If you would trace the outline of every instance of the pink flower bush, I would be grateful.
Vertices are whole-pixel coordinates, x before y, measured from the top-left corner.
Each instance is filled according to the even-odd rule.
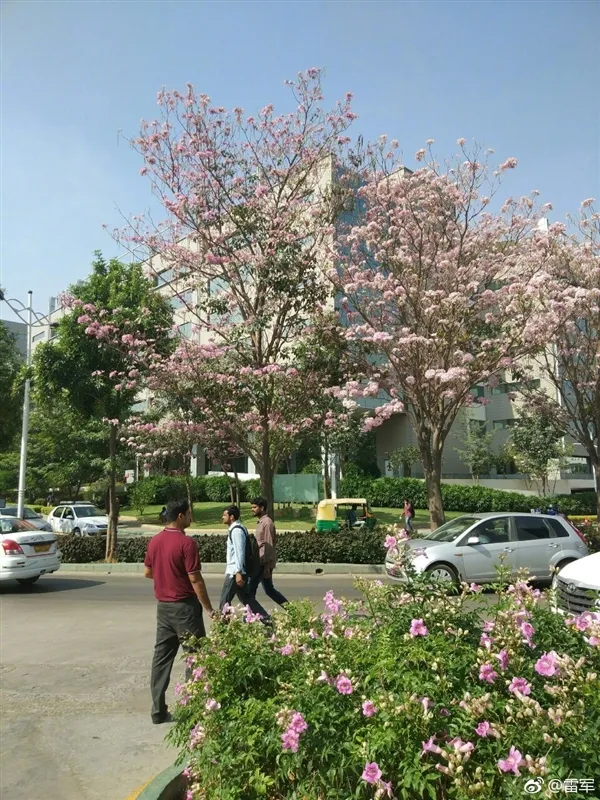
[[[221,704],[213,698],[209,698],[206,702],[205,707],[207,711],[216,711],[220,709],[221,708]]]
[[[290,655],[294,653],[295,651],[295,647],[291,644],[288,643],[281,648],[280,651],[282,655]]]
[[[395,548],[397,545],[397,541],[396,537],[389,535],[387,535],[385,540],[384,542],[384,546],[387,550],[391,550]]]
[[[410,636],[414,638],[418,636],[428,636],[428,630],[424,623],[423,619],[413,619],[410,626]]]

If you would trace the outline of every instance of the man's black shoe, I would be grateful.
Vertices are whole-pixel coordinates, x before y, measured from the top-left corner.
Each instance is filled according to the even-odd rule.
[[[164,715],[158,716],[153,716],[152,719],[153,724],[160,724],[169,723],[173,721],[172,715],[167,711]]]

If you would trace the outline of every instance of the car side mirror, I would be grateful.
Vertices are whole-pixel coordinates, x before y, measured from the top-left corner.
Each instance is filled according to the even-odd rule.
[[[481,544],[481,539],[477,536],[470,536],[467,541],[467,545],[477,545]]]

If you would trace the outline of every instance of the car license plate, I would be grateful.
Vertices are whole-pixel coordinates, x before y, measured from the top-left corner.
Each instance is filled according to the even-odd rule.
[[[51,543],[44,543],[40,544],[36,544],[34,545],[34,549],[36,553],[42,553],[47,552],[49,551],[51,547]]]

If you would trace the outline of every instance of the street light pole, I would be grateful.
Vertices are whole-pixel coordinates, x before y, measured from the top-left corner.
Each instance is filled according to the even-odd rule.
[[[28,442],[29,411],[30,405],[30,375],[32,348],[32,330],[33,320],[32,291],[28,291],[27,342],[27,374],[24,391],[22,431],[21,442],[18,493],[18,501],[17,516],[22,519],[24,515],[24,510],[26,479],[27,446]]]

